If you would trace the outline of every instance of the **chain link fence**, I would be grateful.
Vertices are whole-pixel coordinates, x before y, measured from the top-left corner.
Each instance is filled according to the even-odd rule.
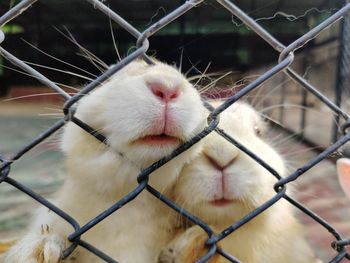
[[[279,53],[279,59],[276,64],[245,87],[229,98],[209,114],[207,127],[189,141],[179,147],[170,155],[165,157],[142,171],[137,178],[138,186],[108,209],[94,218],[86,224],[81,226],[73,218],[44,198],[11,177],[11,165],[32,149],[64,126],[68,121],[73,122],[102,142],[106,141],[104,135],[93,131],[95,130],[74,116],[74,106],[83,96],[93,90],[115,73],[137,58],[142,58],[148,63],[153,63],[146,54],[149,47],[149,38],[161,29],[187,12],[191,12],[191,9],[198,8],[203,4],[204,0],[188,0],[171,12],[151,25],[145,31],[140,32],[115,12],[106,6],[103,1],[93,0],[84,0],[102,12],[127,31],[135,38],[136,49],[130,54],[86,86],[72,97],[50,80],[0,46],[0,54],[6,59],[61,95],[66,101],[63,109],[64,117],[56,122],[53,126],[39,135],[9,158],[2,158],[0,166],[0,183],[11,185],[29,196],[58,215],[74,227],[74,232],[69,235],[68,239],[71,243],[70,247],[66,249],[63,256],[67,258],[79,245],[107,262],[118,262],[79,237],[113,213],[120,213],[119,208],[131,201],[143,191],[147,191],[163,202],[190,221],[204,229],[208,235],[207,246],[209,251],[197,262],[207,262],[216,252],[231,262],[239,262],[233,255],[229,255],[218,247],[216,244],[283,198],[321,225],[334,236],[334,242],[330,245],[338,254],[329,262],[339,262],[345,258],[350,259],[350,255],[346,250],[346,246],[350,244],[350,239],[344,239],[340,233],[324,220],[289,196],[286,192],[287,185],[294,181],[350,140],[349,128],[350,124],[349,115],[332,102],[302,77],[289,67],[293,63],[295,51],[301,48],[309,41],[345,15],[350,9],[350,4],[345,5],[330,17],[287,46],[281,43],[231,1],[225,0],[216,0],[219,4],[257,34]],[[220,114],[237,101],[254,90],[259,89],[260,85],[280,72],[284,72],[287,77],[300,84],[306,92],[312,94],[341,119],[341,135],[336,142],[297,170],[283,178],[267,163],[218,127]],[[163,196],[158,190],[151,187],[148,183],[150,174],[164,164],[191,147],[211,132],[215,132],[244,152],[266,169],[278,180],[274,187],[275,196],[237,222],[227,228],[219,234],[215,234],[207,224],[184,210],[177,204]],[[0,17],[0,26],[1,26],[18,16],[38,0],[24,0]],[[0,30],[0,43],[7,40],[5,36]]]

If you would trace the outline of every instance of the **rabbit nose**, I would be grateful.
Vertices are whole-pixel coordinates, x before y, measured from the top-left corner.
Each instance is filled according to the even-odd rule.
[[[161,84],[150,84],[148,85],[154,95],[162,101],[167,102],[177,99],[180,95],[180,89],[176,87],[175,88],[171,88]]]
[[[236,158],[237,157],[232,158],[232,159],[225,163],[220,162],[220,160],[216,160],[216,159],[206,154],[204,154],[205,156],[214,167],[221,171],[225,170],[228,167],[233,164]]]

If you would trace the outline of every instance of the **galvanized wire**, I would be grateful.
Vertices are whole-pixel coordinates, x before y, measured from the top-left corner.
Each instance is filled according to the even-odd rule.
[[[220,5],[243,22],[247,26],[264,40],[279,53],[279,61],[263,74],[237,93],[227,99],[218,107],[214,109],[207,105],[211,112],[208,117],[208,124],[206,128],[171,153],[140,172],[137,178],[138,186],[103,212],[81,226],[69,215],[38,194],[11,177],[11,165],[36,146],[61,128],[70,120],[100,141],[106,144],[106,138],[74,115],[75,111],[74,104],[87,94],[93,90],[115,73],[137,58],[141,57],[149,63],[153,63],[146,55],[149,45],[148,38],[173,21],[192,9],[201,5],[204,0],[188,0],[142,32],[140,32],[123,18],[100,1],[96,0],[81,0],[89,3],[109,17],[114,22],[130,33],[135,38],[136,50],[123,59],[87,85],[79,92],[72,97],[43,75],[0,46],[0,54],[11,63],[32,75],[45,85],[56,91],[66,100],[63,110],[65,117],[56,122],[53,126],[39,135],[7,159],[0,158],[0,183],[6,183],[16,188],[48,208],[70,224],[74,230],[67,238],[72,244],[64,253],[64,257],[68,256],[80,245],[106,262],[118,262],[81,238],[81,236],[113,213],[117,213],[120,208],[134,199],[143,191],[147,191],[193,223],[201,227],[208,235],[207,245],[209,251],[197,262],[207,262],[216,252],[231,262],[241,262],[217,246],[217,242],[225,238],[283,198],[318,223],[333,235],[335,241],[330,245],[338,254],[329,262],[339,262],[344,258],[350,258],[345,248],[350,243],[349,239],[345,239],[336,229],[316,214],[286,194],[287,185],[301,176],[344,144],[350,140],[349,125],[350,116],[289,67],[293,63],[295,51],[303,46],[321,32],[344,16],[350,9],[350,4],[347,4],[327,19],[293,42],[286,47],[232,2],[227,0],[216,0]],[[263,83],[281,71],[304,87],[306,91],[314,95],[334,112],[344,119],[343,129],[345,134],[339,138],[336,142],[309,162],[286,177],[282,178],[271,166],[237,140],[218,128],[220,114],[237,101],[252,91],[259,88]],[[234,145],[262,166],[278,180],[274,187],[276,194],[271,198],[220,233],[215,234],[208,224],[190,213],[171,200],[162,195],[159,191],[148,184],[150,174],[201,140],[211,132],[215,132]],[[35,0],[23,0],[0,17],[0,25],[7,23],[19,15],[36,2]],[[5,40],[4,35],[0,30],[0,44]]]

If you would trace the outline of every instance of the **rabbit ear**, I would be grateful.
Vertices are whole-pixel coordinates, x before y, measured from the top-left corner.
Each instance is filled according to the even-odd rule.
[[[346,195],[350,198],[350,159],[344,158],[342,158],[337,161],[337,169],[339,181],[342,188]]]

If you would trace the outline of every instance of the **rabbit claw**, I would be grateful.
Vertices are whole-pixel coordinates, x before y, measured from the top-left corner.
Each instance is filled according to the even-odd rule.
[[[194,262],[204,256],[208,251],[207,246],[206,248],[205,243],[208,239],[207,233],[203,231],[203,229],[198,226],[193,226],[188,229],[184,232],[179,233],[166,247],[162,249],[159,255],[158,259],[158,263],[187,263]],[[220,257],[217,253],[209,259],[208,263],[221,263]]]
[[[13,246],[5,256],[5,262],[10,263],[56,263],[61,262],[62,253],[65,247],[65,240],[60,236],[56,234],[51,233],[50,229],[48,225],[41,225],[41,233],[38,235],[33,233],[29,234],[22,239]]]

